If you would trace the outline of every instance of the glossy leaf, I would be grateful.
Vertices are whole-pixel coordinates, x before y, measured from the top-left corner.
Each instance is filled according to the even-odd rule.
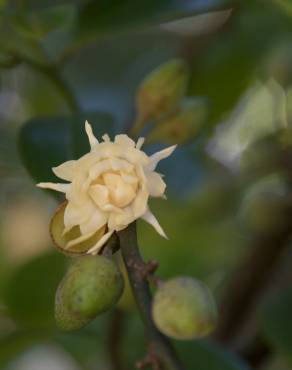
[[[19,139],[19,148],[22,160],[24,165],[34,180],[38,182],[43,181],[56,181],[56,177],[52,173],[51,168],[71,159],[79,157],[89,151],[89,147],[84,128],[84,117],[52,117],[48,118],[39,118],[33,119],[24,124],[20,132]],[[99,137],[105,133],[113,134],[113,127],[109,115],[102,113],[96,114],[89,114],[85,117],[92,123],[95,134]]]
[[[5,302],[7,306],[9,314],[18,322],[26,327],[41,328],[48,328],[54,325],[54,299],[56,288],[64,273],[65,269],[65,258],[60,254],[55,253],[53,254],[46,254],[33,259],[21,266],[14,272],[7,286],[5,297]]]
[[[82,7],[80,12],[78,26],[76,35],[79,40],[92,38],[101,33],[107,32],[124,28],[128,28],[137,25],[155,25],[163,22],[209,11],[232,4],[232,1],[224,0],[211,0],[207,1],[195,0],[160,0],[158,5],[157,0],[141,0],[138,2],[134,0],[118,1],[120,0],[104,1],[96,1],[92,0]]]

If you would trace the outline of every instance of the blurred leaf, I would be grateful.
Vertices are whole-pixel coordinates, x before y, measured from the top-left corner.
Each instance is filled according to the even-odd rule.
[[[53,181],[57,178],[52,173],[51,168],[59,164],[72,158],[73,154],[70,136],[70,120],[63,118],[37,118],[29,121],[21,129],[19,137],[19,147],[22,160],[28,171],[35,181]]]
[[[222,349],[218,346],[212,345],[204,341],[197,341],[195,342],[191,342],[177,343],[176,346],[179,354],[182,359],[187,366],[188,370],[197,370],[195,369],[204,370],[248,370],[249,368],[238,358],[222,348]]]
[[[49,32],[68,27],[72,26],[75,14],[75,10],[72,6],[68,5],[62,5],[64,6],[52,7],[45,9],[41,10],[37,12],[28,12],[27,10],[19,12],[12,14],[10,18],[13,23],[16,30],[26,36],[31,38],[40,39],[47,35]]]
[[[40,64],[46,64],[47,61],[43,53],[39,47],[34,40],[26,38],[26,37],[23,33],[17,32],[14,28],[10,18],[9,17],[5,17],[0,13],[0,48],[2,53],[6,53],[12,57],[17,57],[36,62]]]
[[[286,38],[290,38],[291,32],[291,19],[282,17],[279,10],[270,2],[263,13],[261,2],[241,2],[240,12],[234,12],[232,20],[228,27],[217,33],[202,52],[201,57],[193,59],[193,72],[191,88],[191,94],[206,96],[210,99],[212,106],[210,121],[213,125],[222,119],[223,114],[231,109],[254,78],[255,71],[258,69],[259,63],[269,50]]]
[[[35,181],[56,181],[56,177],[52,173],[51,168],[71,159],[78,157],[89,151],[89,146],[84,127],[84,117],[50,117],[48,118],[36,118],[25,123],[20,132],[19,137],[19,148],[23,163],[30,174]],[[92,124],[95,135],[99,137],[105,133],[113,134],[113,126],[108,114],[102,113],[85,115],[89,122],[92,118]]]
[[[262,328],[267,340],[281,353],[286,356],[286,357],[292,365],[292,322],[291,318],[292,306],[292,289],[290,288],[284,292],[279,295],[275,296],[267,301],[260,309],[258,313],[258,316],[262,325]]]
[[[224,7],[235,2],[228,0],[211,0],[207,1],[195,0],[161,0],[158,2],[155,0],[141,0],[138,2],[134,0],[125,0],[97,1],[93,0],[81,7],[77,32],[77,39],[81,40],[94,38],[98,34],[123,28],[127,28],[136,25],[151,25],[200,13]]]
[[[23,352],[28,348],[39,341],[42,336],[38,333],[35,333],[31,331],[17,331],[19,332],[14,332],[6,336],[0,340],[0,368],[3,369],[11,360],[15,359],[15,357]]]
[[[10,315],[18,322],[28,327],[41,328],[49,328],[54,325],[54,299],[56,288],[64,273],[65,267],[65,258],[60,254],[47,254],[34,258],[20,267],[15,271],[7,285],[6,295],[6,302]]]
[[[69,353],[83,368],[88,369],[88,364],[96,362],[96,358],[98,357],[98,361],[100,368],[107,368],[107,366],[100,365],[105,361],[107,343],[104,339],[107,331],[110,312],[107,312],[97,318],[80,330],[79,329],[76,336],[76,332],[72,332],[56,331],[53,336],[53,340],[63,347],[63,349]]]
[[[236,227],[234,216],[231,220],[226,214],[222,220],[222,204],[218,211],[217,219],[214,219],[214,209],[206,206],[208,199],[201,203],[194,201],[192,205],[189,198],[187,202],[162,201],[156,200],[149,204],[151,209],[160,222],[170,240],[166,240],[157,235],[153,229],[143,221],[139,221],[138,225],[139,229],[139,235],[144,236],[139,239],[142,252],[146,260],[153,258],[159,261],[160,265],[159,269],[159,273],[163,278],[167,278],[182,274],[182,273],[196,277],[206,281],[210,279],[218,281],[213,285],[221,284],[222,280],[231,269],[234,263],[241,256],[241,252],[244,242]],[[225,190],[231,194],[230,188],[225,188]]]

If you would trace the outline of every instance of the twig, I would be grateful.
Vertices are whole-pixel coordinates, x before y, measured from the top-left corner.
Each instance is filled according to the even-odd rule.
[[[123,329],[124,325],[124,314],[120,309],[115,309],[112,314],[109,325],[108,340],[108,351],[111,368],[113,370],[124,370],[123,361],[123,355],[121,350],[122,336]]]
[[[151,313],[151,296],[148,282],[141,274],[141,272],[134,265],[144,264],[140,254],[137,242],[136,227],[135,221],[125,229],[119,232],[120,245],[123,258],[126,266],[133,292],[144,326],[145,332],[149,347],[149,355],[158,359],[163,369],[172,370],[183,370],[183,366],[178,359],[168,339],[157,330],[152,320]],[[151,364],[157,368],[157,360],[155,365]]]

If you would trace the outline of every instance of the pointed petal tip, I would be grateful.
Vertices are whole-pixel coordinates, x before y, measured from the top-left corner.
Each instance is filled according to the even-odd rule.
[[[142,147],[145,141],[145,138],[143,137],[139,137],[136,144],[136,148],[140,150]]]
[[[86,120],[85,123],[85,130],[88,137],[89,142],[91,149],[98,144],[98,141],[96,137],[94,136],[91,124]]]
[[[169,155],[172,154],[177,147],[179,145],[176,144],[174,145],[173,145],[165,149],[168,149],[170,153]]]

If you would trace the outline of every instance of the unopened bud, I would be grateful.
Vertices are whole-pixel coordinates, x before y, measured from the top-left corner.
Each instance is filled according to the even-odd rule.
[[[178,277],[164,282],[158,289],[155,294],[153,302],[152,311],[153,319],[156,325],[161,332],[170,337],[184,340],[202,337],[207,335],[214,329],[217,318],[217,312],[215,303],[211,293],[207,287],[202,282],[190,277]]]
[[[152,132],[147,136],[147,142],[162,141],[169,144],[182,144],[192,140],[197,133],[207,117],[207,103],[205,99],[191,98],[186,98],[181,105],[179,111],[165,119],[157,123]]]
[[[160,66],[148,75],[139,87],[137,94],[137,110],[139,119],[144,122],[149,120],[158,118],[173,111],[179,104],[186,92],[188,77],[188,72],[184,61],[176,59],[168,62]]]

